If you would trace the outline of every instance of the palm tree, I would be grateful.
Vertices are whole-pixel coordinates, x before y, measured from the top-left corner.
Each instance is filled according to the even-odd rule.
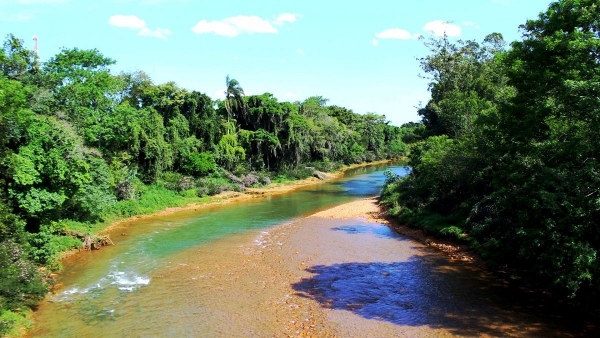
[[[233,116],[234,111],[241,109],[243,110],[245,107],[243,98],[245,94],[242,88],[237,80],[231,78],[227,74],[226,81],[226,91],[224,92],[225,96],[225,106],[227,113],[227,121],[229,124],[230,117]],[[229,135],[229,129],[228,132]]]

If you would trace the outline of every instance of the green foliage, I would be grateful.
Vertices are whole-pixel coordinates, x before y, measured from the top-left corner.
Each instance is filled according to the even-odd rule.
[[[35,117],[27,128],[26,141],[13,153],[7,155],[1,163],[5,170],[9,195],[14,202],[25,214],[27,219],[48,220],[56,220],[66,213],[79,217],[97,218],[114,199],[110,194],[108,182],[110,173],[104,161],[98,158],[93,151],[82,146],[80,139],[67,124],[50,117]]]
[[[35,52],[24,48],[23,40],[17,39],[14,35],[9,34],[4,42],[2,50],[0,50],[0,70],[1,74],[8,78],[25,82],[30,82],[39,70],[38,58]]]
[[[199,153],[192,153],[187,160],[187,161],[182,168],[188,173],[195,176],[205,176],[215,171],[216,169],[216,163],[214,157],[212,153],[204,152]]]
[[[18,337],[22,336],[22,328],[28,329],[32,327],[34,323],[32,319],[31,311],[22,310],[17,312],[2,310],[0,310],[0,336],[5,337]]]
[[[245,150],[238,145],[237,137],[233,134],[223,135],[223,136],[215,148],[215,155],[217,162],[227,170],[231,170],[237,166],[245,157]]]
[[[442,235],[468,239],[492,267],[502,266],[512,268],[531,286],[553,291],[555,295],[575,298],[582,302],[597,302],[600,292],[600,233],[597,228],[600,213],[598,164],[600,123],[597,99],[600,80],[598,58],[600,42],[596,27],[600,25],[600,7],[593,0],[563,0],[551,3],[546,12],[522,26],[523,40],[512,44],[511,49],[505,51],[499,34],[492,34],[481,44],[469,41],[452,44],[445,38],[428,43],[433,54],[422,59],[424,70],[431,75],[432,100],[420,111],[429,138],[423,141],[418,138],[410,147],[410,160],[413,171],[409,177],[389,184],[384,190],[383,200],[389,203],[402,220]]]
[[[0,243],[0,268],[3,273],[2,278],[0,278],[0,312],[33,306],[44,297],[48,290],[39,273],[36,265],[29,261],[26,253],[22,246],[10,241],[4,241]]]
[[[338,162],[332,162],[327,159],[323,161],[312,162],[307,165],[310,167],[312,167],[319,171],[326,172],[330,172],[339,170],[342,166],[342,164]]]
[[[61,222],[52,222],[49,224],[40,226],[39,231],[28,234],[27,239],[28,243],[30,246],[29,255],[37,263],[48,266],[52,269],[61,269],[60,254],[61,253],[81,246],[81,242],[78,240],[69,236],[65,236],[65,223]]]
[[[273,181],[276,183],[280,183],[289,181],[294,180],[300,180],[308,178],[313,175],[314,169],[305,167],[303,168],[299,168],[284,170],[280,171]]]

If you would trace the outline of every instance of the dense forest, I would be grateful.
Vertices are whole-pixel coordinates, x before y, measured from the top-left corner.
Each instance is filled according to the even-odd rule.
[[[406,146],[402,138],[412,133],[414,126],[398,127],[390,125],[384,116],[371,113],[362,115],[342,107],[327,105],[327,100],[317,95],[302,102],[280,102],[271,94],[245,96],[239,81],[226,76],[225,99],[216,101],[204,94],[180,88],[174,83],[156,84],[143,72],[113,74],[109,67],[116,62],[95,50],[66,49],[43,63],[34,52],[24,47],[23,41],[8,34],[0,53],[0,270],[0,334],[5,333],[21,318],[20,313],[40,300],[48,290],[47,272],[60,267],[58,256],[62,251],[82,246],[81,238],[71,236],[74,232],[89,235],[98,230],[93,226],[107,220],[126,217],[196,200],[230,190],[241,191],[248,187],[304,178],[314,174],[314,170],[331,171],[342,165],[405,156]]]
[[[522,40],[507,45],[500,34],[490,34],[482,41],[450,41],[446,38],[427,41],[430,55],[419,59],[423,70],[430,77],[431,100],[418,110],[426,136],[411,143],[409,158],[413,173],[404,179],[389,175],[383,197],[400,221],[424,229],[429,232],[467,242],[481,254],[489,268],[508,271],[514,281],[540,291],[548,291],[558,299],[567,299],[576,304],[586,302],[597,309],[600,292],[600,104],[600,6],[597,0],[561,0],[553,3],[534,20],[530,20],[521,26]]]

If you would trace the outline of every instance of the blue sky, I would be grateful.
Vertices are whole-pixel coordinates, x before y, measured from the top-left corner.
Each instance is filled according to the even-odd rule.
[[[304,0],[300,1],[264,0],[259,1],[121,0],[88,1],[76,0],[0,0],[0,33],[4,36],[11,33],[24,40],[28,47],[33,48],[32,36],[38,36],[40,56],[43,61],[57,54],[61,47],[86,49],[97,48],[103,55],[117,60],[112,72],[143,70],[157,83],[172,81],[187,89],[200,91],[216,99],[223,93],[226,74],[238,80],[248,95],[271,92],[281,101],[297,101],[317,94],[329,99],[329,103],[346,107],[358,113],[374,112],[385,115],[395,125],[419,120],[415,107],[428,100],[427,81],[418,77],[421,72],[417,58],[428,54],[419,37],[446,33],[454,39],[474,39],[479,41],[492,32],[502,33],[508,42],[520,39],[518,26],[547,8],[551,0],[426,0],[414,1],[392,0],[348,1]]]

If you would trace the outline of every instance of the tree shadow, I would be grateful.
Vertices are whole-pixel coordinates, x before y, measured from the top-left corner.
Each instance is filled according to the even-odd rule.
[[[336,231],[342,231],[350,235],[363,235],[365,234],[372,235],[379,238],[386,239],[394,239],[400,241],[410,241],[408,238],[399,234],[391,228],[387,226],[376,223],[372,223],[368,225],[364,224],[343,225],[336,227],[330,229]]]
[[[414,256],[406,262],[383,263],[344,263],[327,266],[321,265],[311,267],[305,270],[315,275],[309,278],[305,278],[292,285],[297,295],[317,301],[324,308],[349,311],[364,318],[389,322],[401,326],[426,326],[436,329],[445,329],[460,336],[480,336],[484,334],[495,337],[516,336],[565,336],[565,331],[559,326],[555,326],[551,319],[537,315],[535,310],[521,301],[514,301],[521,296],[502,283],[485,274],[465,271],[462,265],[453,263],[434,254],[419,256]]]

